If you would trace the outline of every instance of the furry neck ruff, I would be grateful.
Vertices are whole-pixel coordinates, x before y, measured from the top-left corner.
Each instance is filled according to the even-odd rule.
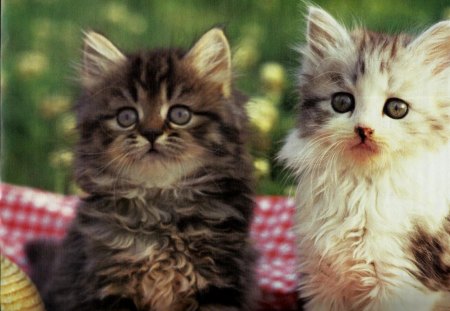
[[[443,275],[439,270],[439,263],[445,268],[450,252],[450,220],[448,216],[450,173],[448,162],[450,155],[450,145],[440,151],[398,162],[394,167],[376,171],[359,169],[348,165],[341,165],[331,159],[325,167],[316,167],[311,170],[298,170],[296,233],[298,238],[300,283],[301,295],[309,300],[310,310],[431,310],[444,294],[438,291],[448,285],[448,273]],[[305,148],[305,141],[298,138],[298,131],[291,134],[280,157],[286,157]],[[433,254],[434,248],[440,249],[441,253]],[[435,256],[426,261],[420,257]]]

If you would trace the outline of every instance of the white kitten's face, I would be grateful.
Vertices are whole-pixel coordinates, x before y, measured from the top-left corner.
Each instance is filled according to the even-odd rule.
[[[310,12],[308,27],[308,45],[303,49],[304,61],[300,76],[300,93],[301,99],[297,133],[289,139],[281,156],[299,164],[308,157],[327,161],[336,161],[353,165],[373,166],[378,168],[397,159],[412,156],[424,149],[433,149],[448,143],[450,136],[450,21],[439,23],[414,40],[405,35],[391,36],[365,31],[348,32],[323,10],[314,9]],[[310,150],[296,150],[294,146],[298,137],[309,142],[303,147]]]

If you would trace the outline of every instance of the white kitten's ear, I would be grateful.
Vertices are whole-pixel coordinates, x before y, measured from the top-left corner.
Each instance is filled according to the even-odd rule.
[[[231,55],[228,41],[221,29],[217,28],[213,28],[202,36],[189,51],[186,56],[186,59],[190,62],[201,77],[218,84],[220,86],[224,96],[228,97],[231,92],[231,79],[232,75],[231,68]]]
[[[88,87],[96,84],[99,80],[103,76],[116,66],[124,62],[126,58],[110,41],[103,36],[94,32],[90,31],[85,33],[84,44],[82,70],[81,75],[83,84]]]
[[[438,23],[431,27],[412,42],[411,46],[414,50],[416,55],[422,59],[425,63],[431,64],[434,67],[432,71],[436,74],[450,67],[450,21],[446,20]]]
[[[329,14],[325,11],[316,7],[309,7],[307,19],[307,33],[306,35],[308,52],[313,59],[319,60],[324,58],[332,51],[339,47],[351,44],[351,39],[348,31]]]

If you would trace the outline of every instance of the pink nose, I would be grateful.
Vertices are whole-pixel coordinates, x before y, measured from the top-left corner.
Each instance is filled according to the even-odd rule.
[[[375,131],[371,128],[366,127],[362,126],[356,126],[355,129],[355,133],[359,135],[359,136],[363,141],[368,137],[372,136],[374,132]]]

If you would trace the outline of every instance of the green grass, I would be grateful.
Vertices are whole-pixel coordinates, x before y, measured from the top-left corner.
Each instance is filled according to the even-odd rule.
[[[225,25],[237,62],[237,70],[239,74],[238,87],[251,97],[267,97],[267,91],[260,75],[261,68],[268,62],[281,65],[287,73],[285,87],[279,91],[280,102],[276,106],[279,116],[275,126],[267,133],[253,133],[264,138],[265,146],[253,146],[252,154],[268,163],[269,171],[259,173],[258,193],[273,194],[285,194],[290,187],[290,180],[273,159],[283,138],[294,123],[292,111],[296,101],[293,73],[298,63],[298,58],[292,47],[303,40],[305,5],[296,0],[229,0],[225,1],[199,0],[136,0],[132,1],[52,0],[4,0],[2,11],[2,61],[1,65],[2,127],[2,181],[66,193],[76,192],[71,175],[71,150],[75,137],[73,130],[73,117],[70,108],[77,95],[78,89],[75,78],[74,67],[80,57],[82,42],[82,30],[93,29],[102,32],[125,51],[160,46],[178,46],[187,47],[204,32],[215,25]],[[449,7],[446,0],[423,1],[417,0],[388,2],[361,0],[324,0],[316,2],[343,21],[359,20],[375,30],[394,31],[409,29],[416,30],[433,23],[449,14]]]

